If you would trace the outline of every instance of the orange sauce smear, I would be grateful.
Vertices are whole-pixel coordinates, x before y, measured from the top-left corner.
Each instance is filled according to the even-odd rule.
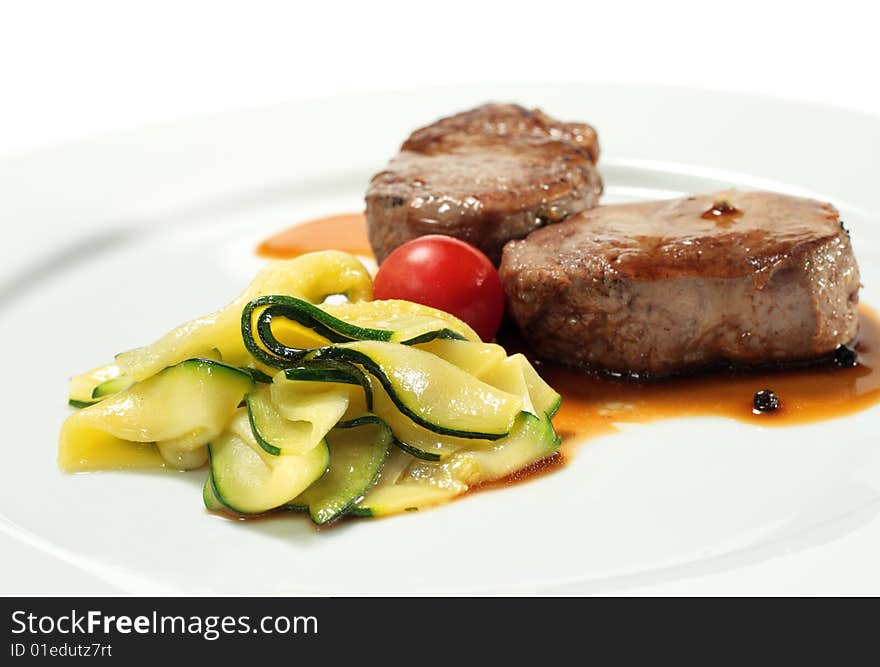
[[[304,254],[321,250],[334,249],[358,255],[372,256],[372,252],[367,236],[364,213],[353,213],[325,217],[294,226],[262,241],[257,248],[257,255],[277,259],[291,258]]]
[[[534,359],[524,350],[546,381],[562,395],[563,401],[554,423],[564,443],[616,432],[615,423],[646,423],[662,419],[701,416],[726,417],[761,426],[782,426],[809,423],[841,417],[861,411],[880,402],[880,317],[870,308],[862,306],[857,366],[843,369],[834,367],[830,362],[811,367],[740,370],[721,370],[685,376],[645,381],[589,373]],[[327,217],[301,224],[268,239],[259,246],[258,253],[264,256],[282,258],[325,249],[337,249],[361,255],[372,255],[367,239],[365,221],[362,212]],[[543,464],[534,466],[503,480],[484,486],[492,488],[556,469],[566,457],[558,456]],[[774,412],[754,413],[752,403],[755,392],[762,389],[773,390],[782,405]],[[517,337],[504,335],[501,341],[511,352],[522,346]]]

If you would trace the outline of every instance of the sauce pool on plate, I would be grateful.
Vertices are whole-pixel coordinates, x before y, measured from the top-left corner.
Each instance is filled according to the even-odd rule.
[[[598,435],[615,431],[614,423],[645,423],[661,419],[698,416],[719,416],[763,426],[783,426],[809,423],[841,417],[861,411],[880,402],[880,319],[872,309],[862,305],[860,309],[860,337],[855,349],[858,354],[858,364],[849,368],[837,368],[830,359],[815,366],[761,369],[719,370],[693,375],[655,380],[638,380],[591,374],[553,364],[537,362],[535,367],[548,383],[563,395],[563,403],[553,422],[563,439]],[[779,408],[766,412],[756,410],[753,403],[756,392],[770,389],[778,398]]]
[[[365,219],[363,213],[352,213],[325,217],[294,226],[262,241],[257,248],[257,253],[262,256],[277,259],[291,258],[304,254],[321,250],[334,249],[357,255],[373,256],[367,237]]]

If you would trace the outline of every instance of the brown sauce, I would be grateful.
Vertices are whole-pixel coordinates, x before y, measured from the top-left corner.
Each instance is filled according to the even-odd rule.
[[[562,406],[553,421],[564,444],[615,432],[615,423],[645,423],[663,419],[699,416],[725,417],[762,426],[786,426],[834,419],[858,412],[880,403],[880,317],[870,308],[862,305],[859,342],[856,346],[859,364],[850,368],[837,368],[829,361],[814,366],[748,370],[724,370],[657,380],[637,380],[590,373],[532,359],[539,372],[563,397]],[[307,252],[331,248],[371,256],[362,213],[329,217],[299,225],[264,242],[257,252],[274,257],[290,257]],[[477,488],[494,488],[554,470],[563,464],[565,456],[556,456],[509,477]],[[754,393],[762,389],[772,390],[780,400],[779,410],[761,413],[753,410]],[[703,215],[715,219],[742,215],[737,209],[720,202]],[[500,341],[511,350],[519,346],[514,338]]]
[[[341,250],[352,254],[373,256],[367,237],[364,213],[354,213],[331,216],[299,224],[262,241],[257,248],[257,255],[278,259],[290,258],[311,252],[329,249]]]
[[[702,213],[700,217],[707,220],[715,220],[719,222],[724,222],[731,221],[743,215],[743,212],[735,207],[727,199],[721,199],[714,202],[711,208]]]
[[[538,478],[557,471],[567,463],[567,457],[562,451],[558,450],[552,454],[504,477],[492,481],[482,482],[468,488],[466,494],[501,488]]]

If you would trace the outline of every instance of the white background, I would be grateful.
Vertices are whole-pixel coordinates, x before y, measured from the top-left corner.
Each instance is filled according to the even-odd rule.
[[[607,2],[412,0],[405,2],[195,2],[78,0],[70,2],[0,0],[0,157],[103,132],[208,112],[225,111],[333,94],[464,82],[600,80],[675,84],[776,95],[880,112],[880,40],[872,2],[824,1],[635,2],[628,0]]]

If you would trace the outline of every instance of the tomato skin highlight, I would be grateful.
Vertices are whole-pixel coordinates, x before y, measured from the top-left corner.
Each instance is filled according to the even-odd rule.
[[[490,261],[480,250],[461,240],[443,235],[429,235],[410,240],[397,248],[383,262],[374,280],[374,299],[403,299],[440,309],[457,317],[472,327],[484,342],[492,341],[502,321],[505,301],[503,287],[497,271]]]

